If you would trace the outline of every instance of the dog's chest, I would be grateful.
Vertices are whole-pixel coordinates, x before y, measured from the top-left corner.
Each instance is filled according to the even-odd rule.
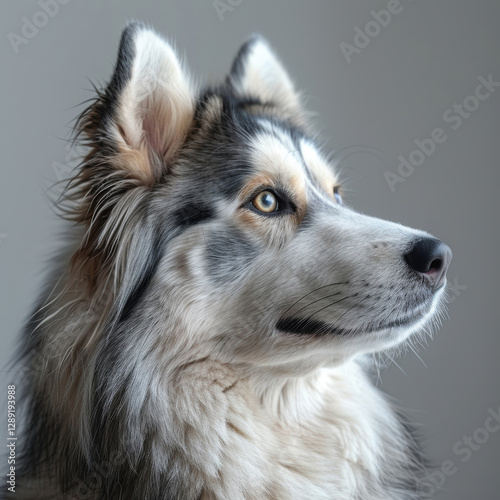
[[[205,498],[327,499],[350,500],[369,497],[376,500],[371,486],[378,481],[382,465],[397,436],[389,436],[389,430],[396,421],[384,401],[363,374],[347,368],[340,370],[325,370],[314,378],[303,383],[292,382],[292,386],[280,386],[260,395],[248,380],[234,380],[226,373],[219,398],[205,388],[200,409],[215,418],[206,427],[195,454],[200,456],[200,449],[205,444],[204,458],[198,457],[197,462],[204,464]],[[211,434],[210,438],[205,434],[209,428]],[[384,499],[396,498],[387,494]]]

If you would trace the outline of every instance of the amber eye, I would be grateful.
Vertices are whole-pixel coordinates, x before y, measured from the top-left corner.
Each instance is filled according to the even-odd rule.
[[[340,186],[335,186],[333,190],[334,197],[338,204],[342,204],[342,197],[340,193]]]
[[[277,211],[278,207],[278,201],[275,195],[270,191],[263,191],[256,196],[252,201],[253,206],[258,210],[264,213],[269,213]]]

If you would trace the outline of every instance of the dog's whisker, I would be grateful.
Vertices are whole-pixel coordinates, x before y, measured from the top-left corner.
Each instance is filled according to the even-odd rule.
[[[319,287],[307,293],[293,303],[281,316],[281,318],[284,318],[289,311],[297,304],[302,300],[310,295],[315,293],[320,290],[333,286],[337,286],[346,284],[349,282],[337,282],[339,283],[334,283],[322,286]]]
[[[343,292],[336,292],[336,293],[325,296],[318,299],[312,302],[307,304],[294,312],[293,314],[296,315],[300,312],[314,304],[321,301],[341,294]]]
[[[332,326],[332,329],[335,330],[335,328],[338,323],[342,317],[343,317],[354,308],[357,306],[369,297],[370,296],[364,296],[362,299],[354,304],[345,311],[344,312],[335,322]]]
[[[418,353],[418,352],[412,344],[412,343],[410,340],[408,343],[408,346],[410,349],[414,354],[421,362],[424,366],[425,368],[429,368],[428,367],[424,361]]]
[[[386,352],[386,355],[395,366],[406,376],[407,376],[407,374],[401,366],[390,356],[389,352]]]
[[[347,296],[343,297],[343,298],[333,302],[319,309],[312,314],[311,317],[313,317],[320,312],[321,312],[326,309],[332,307],[332,306],[349,299],[353,297],[354,296]]]

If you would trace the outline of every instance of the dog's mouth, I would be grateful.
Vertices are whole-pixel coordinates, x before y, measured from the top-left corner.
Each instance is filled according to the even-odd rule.
[[[283,333],[301,335],[314,335],[318,336],[325,335],[335,335],[344,337],[365,334],[371,334],[398,328],[408,328],[422,320],[426,315],[432,303],[425,303],[418,306],[411,314],[399,317],[393,320],[375,321],[358,328],[348,328],[329,323],[321,320],[317,320],[309,317],[296,317],[292,316],[285,318],[281,318],[276,325],[276,330]]]

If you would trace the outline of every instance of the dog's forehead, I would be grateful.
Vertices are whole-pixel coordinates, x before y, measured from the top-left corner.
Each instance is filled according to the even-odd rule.
[[[231,193],[226,191],[231,197],[238,193],[245,194],[260,186],[277,186],[292,190],[302,197],[306,198],[307,184],[312,183],[331,194],[336,182],[335,173],[331,166],[322,155],[314,141],[301,130],[280,119],[274,112],[273,106],[253,100],[237,98],[225,89],[206,89],[201,95],[198,104],[195,142],[190,151],[199,157],[204,158],[202,170],[205,178],[213,176],[226,179],[232,186]],[[193,161],[200,166],[200,161]],[[198,176],[201,171],[197,168]]]
[[[260,176],[267,176],[284,182],[293,180],[298,181],[304,178],[305,174],[300,148],[292,140],[291,136],[284,131],[270,127],[264,127],[262,131],[255,134],[251,139],[249,143],[249,151],[250,161],[255,170],[256,174]]]
[[[285,129],[270,123],[263,124],[262,131],[254,135],[249,144],[251,163],[255,169],[256,177],[269,178],[285,184],[300,194],[304,193],[307,183],[312,182],[330,193],[337,182],[336,176],[333,169],[319,151],[316,145],[309,139],[303,136],[298,136]]]

